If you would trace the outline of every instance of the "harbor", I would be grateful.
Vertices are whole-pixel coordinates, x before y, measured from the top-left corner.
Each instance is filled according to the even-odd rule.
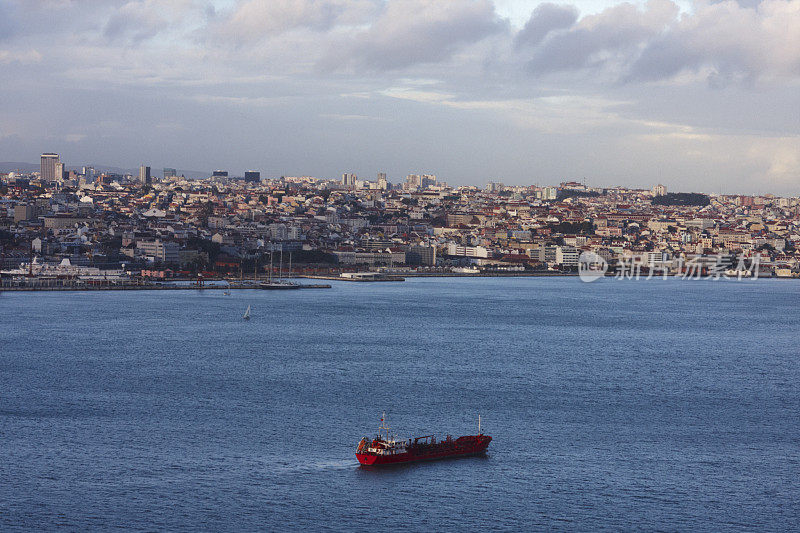
[[[312,289],[329,289],[333,287],[329,284],[313,283],[284,282],[280,283],[260,282],[225,284],[218,282],[199,283],[186,281],[158,282],[131,280],[97,281],[86,281],[78,279],[9,279],[0,281],[0,291],[113,291],[136,290],[175,290],[224,291],[248,289],[253,290],[289,290]]]

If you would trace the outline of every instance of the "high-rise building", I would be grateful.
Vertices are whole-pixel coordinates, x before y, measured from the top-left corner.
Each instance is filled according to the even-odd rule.
[[[421,176],[415,174],[411,174],[406,177],[406,181],[403,187],[406,190],[416,190],[422,187],[422,180]]]
[[[652,194],[655,196],[662,196],[666,195],[667,191],[667,189],[664,185],[658,184],[652,190]]]
[[[57,181],[63,181],[65,177],[65,168],[64,163],[60,162],[58,162],[55,166],[54,173],[56,182]]]
[[[60,162],[59,155],[55,153],[43,153],[41,156],[41,163],[40,176],[43,181],[51,182],[56,180],[56,165]]]
[[[388,188],[387,176],[386,173],[380,172],[377,174],[377,178],[378,188],[382,190],[387,190]]]
[[[173,178],[177,176],[177,170],[174,168],[165,168],[167,167],[163,168],[163,172],[164,178]]]
[[[410,245],[406,253],[406,263],[410,265],[421,265],[434,266],[436,263],[436,246],[420,245]]]
[[[341,184],[348,188],[355,188],[356,184],[357,178],[356,174],[350,173],[344,173],[342,176]]]
[[[139,182],[144,185],[149,185],[152,183],[151,172],[151,167],[142,165],[139,170]]]
[[[245,171],[244,180],[248,183],[259,183],[261,179],[260,172],[258,171]]]

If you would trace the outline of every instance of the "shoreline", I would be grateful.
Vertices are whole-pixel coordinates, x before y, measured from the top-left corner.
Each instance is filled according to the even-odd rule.
[[[53,285],[49,286],[16,284],[12,285],[0,285],[0,292],[59,292],[82,291],[136,291],[151,290],[155,291],[196,290],[202,291],[235,290],[269,290],[274,287],[260,287],[261,281],[253,281],[243,284],[227,285],[215,284],[225,280],[212,280],[210,284],[198,285],[192,280],[175,280],[161,284],[88,285]],[[533,277],[578,278],[579,273],[530,272],[518,273],[412,273],[390,274],[382,278],[341,278],[336,276],[314,275],[297,275],[287,279],[300,279],[363,283],[398,282],[403,281],[407,278],[516,278]],[[740,280],[734,277],[721,277],[720,280],[730,281],[781,280],[796,280],[800,278],[768,275],[755,278],[744,277]],[[298,283],[296,289],[316,289],[333,288],[328,284],[309,284]],[[649,281],[645,275],[638,278],[625,278],[633,281]],[[686,281],[710,280],[701,276],[701,278],[687,278]],[[603,277],[614,279],[616,274],[608,273]],[[665,279],[677,279],[680,275],[670,275]],[[661,275],[650,279],[664,279]],[[184,283],[179,285],[170,283]]]

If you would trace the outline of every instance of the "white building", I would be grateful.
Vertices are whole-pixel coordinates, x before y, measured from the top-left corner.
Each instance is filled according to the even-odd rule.
[[[464,246],[453,243],[449,243],[447,246],[447,254],[451,256],[459,256],[481,258],[488,258],[488,251],[485,247],[479,246],[471,247],[473,246]]]
[[[173,242],[165,242],[160,239],[152,240],[140,240],[136,242],[136,248],[138,254],[146,257],[151,258],[155,261],[165,263],[174,263],[176,264],[180,262],[179,245]]]
[[[557,197],[557,192],[558,192],[556,187],[544,187],[542,190],[542,200],[548,201],[551,200],[555,200]]]

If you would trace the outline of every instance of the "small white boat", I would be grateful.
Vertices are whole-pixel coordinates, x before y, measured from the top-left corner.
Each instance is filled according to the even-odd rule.
[[[243,316],[244,321],[245,320],[249,320],[250,318],[250,314],[251,308],[249,304]]]

